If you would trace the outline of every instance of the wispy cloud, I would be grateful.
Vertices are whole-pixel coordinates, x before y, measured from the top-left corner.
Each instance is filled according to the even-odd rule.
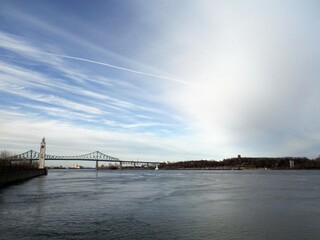
[[[5,2],[3,9],[3,28],[0,34],[1,62],[0,107],[25,115],[27,110],[46,115],[45,122],[51,126],[81,127],[78,134],[89,131],[92,141],[102,142],[107,140],[92,130],[102,129],[103,134],[116,138],[120,135],[118,145],[110,145],[121,151],[120,142],[126,147],[131,144],[137,149],[143,149],[146,155],[162,148],[169,154],[171,150],[174,155],[189,148],[196,152],[202,151],[208,154],[206,158],[213,156],[226,157],[237,154],[256,155],[289,155],[305,153],[309,156],[318,155],[319,145],[318,141],[320,109],[319,80],[320,48],[318,42],[319,37],[318,4],[313,2],[291,3],[274,1],[254,2],[188,1],[181,9],[181,3],[175,1],[165,4],[143,1],[130,5],[133,15],[120,16],[113,13],[112,7],[106,2],[108,13],[93,17],[90,12],[80,13],[76,10],[71,14],[64,14],[65,9],[55,2],[51,4],[59,15],[46,15],[47,8],[40,2],[23,7],[18,3]],[[140,141],[128,142],[124,137],[138,137]],[[7,118],[1,125],[15,128]],[[23,136],[7,128],[5,134],[13,132],[18,138]],[[85,126],[73,119],[86,120]],[[22,124],[17,115],[14,124]],[[41,129],[35,124],[30,124],[34,129]],[[168,145],[174,146],[174,151]]]
[[[0,43],[1,47],[27,56],[38,60],[45,61],[53,66],[58,67],[70,76],[74,75],[75,78],[83,78],[82,74],[76,74],[70,73],[70,70],[66,70],[65,68],[61,67],[63,60],[62,62],[61,58],[68,59],[90,63],[99,65],[115,69],[120,70],[151,77],[153,78],[171,81],[183,84],[193,84],[190,82],[182,80],[163,76],[142,71],[140,71],[124,67],[102,62],[79,57],[64,55],[51,52],[42,51],[33,47],[24,40],[15,38],[11,35],[5,34],[7,33],[0,32],[0,39],[2,43]]]
[[[60,57],[74,60],[87,62],[89,63],[96,64],[112,68],[120,70],[143,75],[155,78],[172,81],[185,84],[192,84],[192,83],[182,80],[176,79],[158,75],[153,74],[145,72],[135,70],[123,67],[110,64],[96,61],[83,58],[76,57],[64,55],[55,54],[53,53],[49,53],[52,54],[52,55]]]
[[[167,126],[167,124],[156,122],[141,122],[132,124],[128,124],[116,122],[111,120],[104,120],[103,122],[107,125],[113,126],[116,127],[120,127],[125,129],[138,128],[152,127],[161,126]]]
[[[71,59],[59,55],[46,52],[41,49],[41,45],[35,46],[24,39],[11,34],[0,32],[3,41],[0,47],[12,55],[8,59],[6,55],[2,55],[2,63],[0,67],[0,75],[3,80],[0,85],[0,90],[6,93],[20,98],[20,101],[15,102],[15,109],[21,112],[28,111],[37,112],[41,115],[50,118],[59,120],[63,119],[69,123],[83,121],[97,125],[94,127],[125,129],[132,131],[139,130],[145,132],[150,131],[151,127],[160,127],[163,129],[172,128],[168,122],[172,115],[166,111],[151,104],[154,101],[149,92],[131,83],[115,79],[106,78],[98,71],[91,76],[74,67],[74,65],[66,63]],[[134,92],[140,94],[139,98],[152,100],[150,104],[142,103],[141,99],[137,104],[137,99],[133,101],[124,94],[131,89],[130,96]],[[92,84],[96,84],[97,88],[92,88]],[[154,118],[161,118],[161,123]],[[91,60],[84,59],[86,63]],[[38,70],[42,68],[46,70]],[[15,61],[17,58],[19,62]]]
[[[24,40],[5,33],[0,33],[3,40],[1,47],[5,49],[13,51],[22,56],[42,64],[47,64],[57,71],[62,72],[67,77],[75,82],[82,81],[88,81],[105,84],[105,80],[101,81],[102,77],[97,75],[97,80],[91,80],[92,76],[90,77],[74,69],[65,62],[62,58],[74,59],[110,67],[143,75],[147,75],[172,81],[179,81],[181,80],[172,79],[152,74],[125,68],[104,63],[93,61],[86,59],[78,58],[45,52],[33,46]],[[17,83],[18,80],[22,84],[26,85],[28,83],[41,88],[52,87],[50,88],[60,89],[79,94],[83,94],[88,97],[94,97],[111,100],[114,105],[119,108],[137,107],[143,110],[150,111],[159,111],[148,107],[138,106],[132,103],[112,97],[96,92],[69,84],[67,84],[59,78],[44,75],[34,71],[16,66],[12,64],[11,65],[4,63],[1,68],[4,74],[11,74]],[[107,86],[121,84],[118,80],[113,83],[107,82]],[[131,86],[124,82],[122,83],[127,88]],[[145,96],[146,92],[144,92]]]
[[[51,107],[41,106],[33,104],[21,104],[22,106],[27,107],[31,109],[39,110],[43,113],[47,115],[49,115],[59,119],[63,118],[64,119],[75,120],[75,119],[84,121],[93,122],[97,122],[96,117],[97,117],[95,114],[85,113],[78,111],[75,109],[65,109],[60,106],[58,107]],[[15,109],[21,109],[19,108],[21,107],[17,108]]]
[[[25,115],[22,116],[12,112],[0,110],[0,114],[6,118],[0,120],[1,127],[0,132],[0,144],[2,148],[15,151],[13,152],[22,152],[31,149],[37,149],[39,144],[38,141],[42,136],[46,136],[48,144],[47,152],[51,154],[62,154],[66,155],[75,154],[81,154],[98,150],[125,160],[129,160],[138,156],[140,160],[157,161],[171,160],[172,161],[182,160],[188,157],[194,156],[190,146],[198,144],[196,139],[187,139],[181,144],[181,137],[174,137],[165,141],[161,138],[153,134],[126,132],[117,132],[108,130],[94,129],[90,129],[80,126],[76,126],[66,123],[62,123],[58,121],[48,120],[44,120],[38,117],[32,117]]]
[[[23,89],[14,89],[12,85],[8,85],[3,87],[3,84],[2,86],[2,90],[13,94],[27,98],[32,100],[55,105],[61,107],[78,110],[79,111],[87,113],[96,114],[101,114],[102,112],[100,109],[72,101],[52,95],[47,95],[41,94]]]

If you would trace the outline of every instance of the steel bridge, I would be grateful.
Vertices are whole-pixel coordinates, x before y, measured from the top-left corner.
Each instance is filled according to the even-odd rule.
[[[120,168],[121,170],[122,165],[127,164],[132,165],[135,167],[137,165],[156,166],[160,164],[159,162],[136,161],[121,160],[118,158],[113,157],[97,151],[91,153],[75,156],[58,156],[45,154],[44,158],[45,158],[46,161],[57,160],[70,161],[74,160],[79,161],[95,161],[96,163],[96,169],[100,168],[99,167],[99,162],[108,162],[119,163]],[[29,151],[7,158],[9,160],[27,160],[32,161],[39,160],[40,154],[39,152],[33,150],[29,150]]]

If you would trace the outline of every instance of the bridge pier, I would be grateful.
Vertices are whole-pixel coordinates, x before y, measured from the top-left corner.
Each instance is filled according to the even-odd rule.
[[[96,170],[98,170],[99,166],[98,162],[100,161],[96,161]]]
[[[119,164],[119,168],[121,171],[122,167],[122,162],[120,160]]]

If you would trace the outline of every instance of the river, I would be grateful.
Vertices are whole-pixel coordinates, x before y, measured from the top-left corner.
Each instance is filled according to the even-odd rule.
[[[120,171],[104,170],[49,170],[48,175],[32,179],[19,184],[0,189],[0,239],[154,239],[291,239],[320,239],[320,171],[289,170],[285,171],[172,171],[124,170]]]

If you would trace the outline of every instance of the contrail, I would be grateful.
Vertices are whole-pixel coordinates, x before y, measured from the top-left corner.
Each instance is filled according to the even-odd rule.
[[[193,84],[187,81],[171,78],[170,78],[163,76],[153,74],[139,71],[132,69],[127,68],[119,66],[101,62],[96,61],[83,58],[75,57],[66,55],[62,55],[53,53],[48,53],[51,55],[57,56],[63,58],[71,59],[80,61],[87,62],[91,63],[108,67],[125,71],[152,77],[167,80],[177,82],[184,84]]]

